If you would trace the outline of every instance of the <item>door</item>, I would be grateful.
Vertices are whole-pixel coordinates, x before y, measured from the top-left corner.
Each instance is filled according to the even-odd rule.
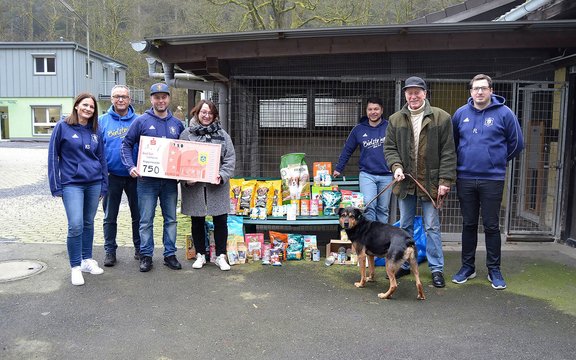
[[[524,236],[540,240],[546,239],[553,240],[559,237],[559,215],[562,201],[559,191],[563,174],[562,157],[564,142],[565,120],[566,86],[552,83],[541,83],[532,85],[518,87],[516,94],[516,112],[522,127],[525,144],[524,150],[509,168],[509,178],[507,194],[509,212],[506,224],[506,232],[509,237]]]
[[[8,107],[0,107],[0,139],[9,139],[9,124]]]

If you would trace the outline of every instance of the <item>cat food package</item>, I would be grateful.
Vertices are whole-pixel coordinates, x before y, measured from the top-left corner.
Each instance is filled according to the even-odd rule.
[[[242,178],[237,179],[233,178],[231,179],[230,180],[230,207],[229,214],[235,215],[239,206],[240,196],[241,192],[242,184],[245,180]]]
[[[273,189],[272,203],[272,207],[277,206],[281,206],[283,205],[282,198],[282,180],[272,180],[268,182],[270,182]],[[267,214],[271,216],[271,213]]]
[[[237,213],[239,215],[243,215],[245,216],[250,214],[250,210],[253,206],[254,200],[255,187],[257,180],[245,180],[242,182],[240,196],[238,204]]]
[[[247,248],[245,243],[243,242],[239,242],[237,243],[238,263],[241,264],[245,264],[247,261]]]
[[[308,248],[312,249],[317,248],[317,236],[315,235],[305,234],[307,235],[303,235],[303,249],[308,249]]]
[[[280,170],[282,183],[282,200],[284,204],[290,203],[290,200],[299,200],[310,196],[310,178],[308,168],[304,159],[305,155],[304,153],[290,153],[281,156]]]
[[[334,187],[326,186],[328,187],[318,186],[311,186],[311,191],[310,214],[310,215],[314,216],[319,215],[323,215],[323,203],[321,195],[323,191],[330,191],[338,187]]]
[[[326,216],[330,216],[337,215],[341,199],[342,199],[342,193],[339,191],[322,191],[323,213]]]
[[[339,207],[342,208],[353,205],[352,204],[352,197],[353,191],[349,190],[341,189],[343,190],[340,190],[342,196],[341,199]]]
[[[303,235],[297,234],[288,234],[288,243],[286,251],[286,260],[301,260],[302,258],[303,245],[304,243]]]
[[[365,202],[363,193],[359,192],[353,192],[351,198],[351,205],[361,209],[364,209],[365,205]]]
[[[332,167],[332,162],[313,162],[313,185],[318,186],[328,185],[331,181]]]
[[[265,209],[266,214],[272,214],[273,199],[274,195],[273,182],[269,181],[257,181],[255,186],[254,201],[254,207],[259,208]]]
[[[259,259],[263,257],[264,241],[264,233],[248,233],[244,236],[247,247],[248,255],[248,259],[251,260],[257,261],[259,260],[253,259],[255,254],[257,253]]]
[[[288,234],[273,231],[269,231],[271,250],[278,250],[279,256],[281,257],[280,260],[285,260],[286,258],[286,250],[288,243]]]

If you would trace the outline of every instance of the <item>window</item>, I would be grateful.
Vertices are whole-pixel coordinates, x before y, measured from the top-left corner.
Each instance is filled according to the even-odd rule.
[[[361,101],[357,99],[346,99],[324,98],[315,98],[315,126],[331,127],[332,126],[354,126],[361,115],[362,105]]]
[[[61,117],[61,107],[57,106],[52,107],[44,106],[36,106],[32,107],[34,135],[44,135],[52,133],[53,128]]]
[[[50,75],[56,73],[55,68],[55,56],[43,56],[36,55],[34,58],[34,74],[39,75]]]
[[[85,76],[88,78],[92,78],[93,70],[93,63],[91,60],[87,59],[86,61],[85,68]]]
[[[281,98],[283,99],[259,100],[260,127],[265,128],[279,127],[280,128],[306,128],[307,122],[307,102],[306,98]]]

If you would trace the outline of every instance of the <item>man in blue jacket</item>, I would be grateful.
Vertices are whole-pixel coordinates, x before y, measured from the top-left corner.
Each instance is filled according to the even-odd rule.
[[[115,85],[111,91],[111,105],[107,112],[99,117],[99,129],[104,145],[105,154],[108,166],[108,192],[103,201],[104,219],[103,224],[105,257],[103,265],[109,267],[115,265],[117,244],[116,240],[117,232],[117,219],[123,192],[126,193],[132,220],[132,238],[135,249],[135,259],[139,260],[140,248],[139,222],[140,218],[137,199],[137,180],[130,176],[126,168],[122,163],[120,153],[122,141],[130,126],[137,116],[131,104],[130,89],[125,85]]]
[[[501,255],[501,237],[499,223],[500,208],[503,193],[507,163],[522,151],[524,145],[522,131],[516,116],[505,104],[505,98],[493,94],[491,77],[479,73],[470,82],[470,97],[467,104],[459,108],[453,116],[453,131],[457,153],[457,192],[463,219],[461,269],[451,278],[454,283],[461,284],[476,276],[475,265],[475,255],[478,238],[478,227],[479,215],[482,215],[485,236],[486,252],[486,265],[488,269],[488,278],[494,289],[506,289],[506,283],[500,271]]]
[[[150,90],[150,99],[152,106],[142,115],[136,118],[130,127],[122,143],[121,152],[121,160],[131,177],[138,178],[137,190],[140,216],[140,223],[139,227],[141,243],[140,248],[140,272],[148,272],[152,267],[152,260],[154,248],[153,229],[156,206],[159,198],[164,221],[163,226],[164,264],[175,271],[181,269],[181,265],[175,256],[177,227],[176,211],[178,194],[177,180],[142,176],[141,177],[135,164],[133,154],[134,147],[139,144],[141,136],[159,137],[173,139],[178,139],[184,127],[181,121],[173,116],[168,108],[170,103],[170,94],[169,87],[163,83],[153,84]]]
[[[366,203],[371,201],[382,190],[392,182],[392,174],[386,163],[383,147],[388,121],[383,116],[383,101],[379,98],[374,97],[367,100],[366,115],[361,118],[359,122],[351,131],[345,143],[337,164],[333,173],[334,178],[340,176],[351,156],[358,147],[360,148],[359,169],[359,187]],[[388,190],[381,195],[366,208],[364,213],[367,220],[388,223],[389,213],[389,207],[392,191]]]

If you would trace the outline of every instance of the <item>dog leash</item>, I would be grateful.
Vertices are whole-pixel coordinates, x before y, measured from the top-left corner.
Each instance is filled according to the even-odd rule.
[[[439,193],[436,200],[436,202],[432,197],[426,189],[410,174],[406,173],[405,176],[409,177],[417,185],[419,189],[423,191],[431,201],[433,205],[436,209],[441,209],[444,201],[445,195],[441,196]],[[395,186],[399,182],[395,179],[382,190],[372,199],[367,203],[366,202],[365,209],[373,202],[382,194],[391,187]]]
[[[410,174],[406,173],[405,176],[411,178],[418,187],[421,190],[426,194],[431,201],[433,205],[436,209],[441,209],[442,207],[445,195],[442,195],[442,196],[438,193],[436,201],[435,201],[426,189]]]
[[[383,189],[372,199],[365,205],[365,209],[366,208],[382,194],[391,187],[393,187],[397,182],[397,180],[396,179],[392,179],[394,180]]]

